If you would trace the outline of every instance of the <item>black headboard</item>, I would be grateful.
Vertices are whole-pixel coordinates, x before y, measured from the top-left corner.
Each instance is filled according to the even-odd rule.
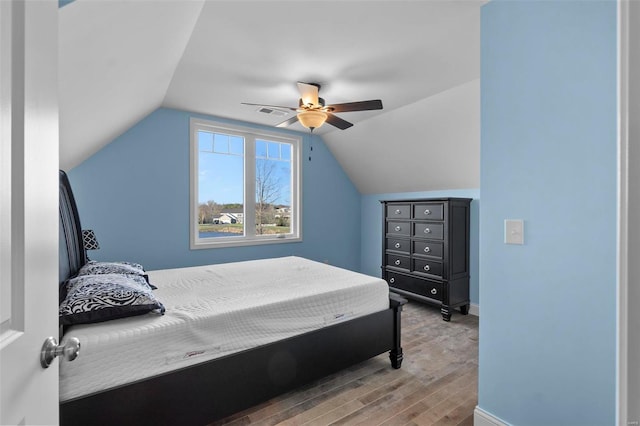
[[[59,209],[60,213],[59,234],[59,284],[61,284],[68,278],[76,274],[80,268],[86,263],[87,259],[82,237],[82,230],[75,200],[68,178],[65,172],[60,169],[59,176]]]

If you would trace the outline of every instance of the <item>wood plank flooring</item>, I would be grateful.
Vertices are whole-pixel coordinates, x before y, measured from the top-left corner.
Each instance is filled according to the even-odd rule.
[[[455,310],[451,322],[443,321],[438,308],[410,301],[403,310],[402,339],[404,358],[401,370],[391,369],[388,354],[384,354],[217,422],[212,425],[307,425],[314,426],[337,425],[382,425],[393,426],[408,425],[473,426],[473,411],[477,403],[478,331],[478,318],[471,315],[464,316]]]

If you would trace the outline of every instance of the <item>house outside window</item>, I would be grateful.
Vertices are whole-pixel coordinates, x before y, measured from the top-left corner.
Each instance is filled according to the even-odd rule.
[[[190,124],[191,164],[191,197],[190,244],[193,249],[293,242],[302,240],[301,232],[300,177],[301,139],[245,127],[192,118]]]

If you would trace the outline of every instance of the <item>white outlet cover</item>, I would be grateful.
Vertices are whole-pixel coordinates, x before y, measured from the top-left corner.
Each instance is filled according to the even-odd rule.
[[[511,244],[524,245],[524,221],[521,219],[505,219],[504,224],[504,238],[505,244]]]

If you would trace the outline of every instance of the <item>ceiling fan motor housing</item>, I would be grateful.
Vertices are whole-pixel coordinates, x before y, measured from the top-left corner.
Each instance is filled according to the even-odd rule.
[[[318,103],[317,107],[323,108],[324,106],[325,108],[325,101],[324,99],[319,97],[318,99]],[[301,98],[299,98],[299,107],[302,108],[308,108],[309,106],[303,104],[303,99]]]

